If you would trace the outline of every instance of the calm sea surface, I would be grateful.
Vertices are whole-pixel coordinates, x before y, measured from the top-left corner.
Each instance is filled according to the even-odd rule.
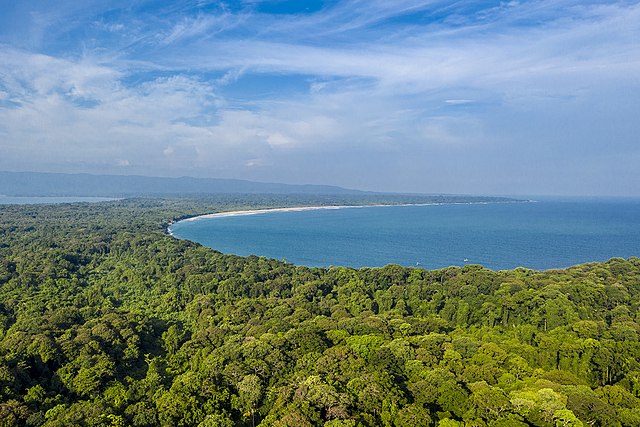
[[[640,256],[640,200],[582,200],[562,201],[552,200],[524,203],[370,207],[366,208],[265,213],[256,215],[207,218],[173,224],[170,231],[178,238],[192,240],[225,253],[264,256],[307,266],[383,266],[390,263],[434,269],[453,265],[480,264],[492,269],[510,269],[521,266],[540,270],[565,267],[591,261],[605,261],[613,257]]]

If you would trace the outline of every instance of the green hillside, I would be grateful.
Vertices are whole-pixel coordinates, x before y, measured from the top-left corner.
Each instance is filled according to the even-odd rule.
[[[270,197],[229,197],[204,200],[127,200],[95,204],[0,206],[0,426],[442,426],[640,426],[640,258],[581,265],[566,270],[541,272],[524,269],[495,272],[473,265],[433,271],[391,265],[378,269],[305,268],[266,258],[229,256],[167,235],[164,226],[177,218],[216,211],[336,201]]]

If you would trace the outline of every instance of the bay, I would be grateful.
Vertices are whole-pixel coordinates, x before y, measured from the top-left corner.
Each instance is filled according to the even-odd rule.
[[[286,260],[295,264],[315,267],[320,266],[379,267],[390,263],[434,269],[469,264],[479,264],[495,270],[523,267],[541,270],[560,268],[592,261],[605,261],[614,257],[640,256],[640,199],[586,199],[558,200],[550,199],[526,203],[464,204],[417,206],[393,206],[341,209],[271,212],[252,215],[216,217],[179,222],[171,226],[170,232],[178,238],[191,240],[223,252],[245,256],[254,255]]]

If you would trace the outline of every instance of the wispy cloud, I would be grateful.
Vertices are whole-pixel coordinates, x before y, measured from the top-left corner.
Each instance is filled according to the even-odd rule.
[[[230,30],[238,25],[242,22],[242,17],[224,12],[223,14],[213,16],[200,14],[194,17],[184,17],[178,22],[174,24],[167,35],[161,39],[161,44],[170,44],[178,42],[184,42],[196,38],[202,38],[211,39],[216,35]]]
[[[10,7],[0,25],[0,73],[0,169],[34,169],[232,176],[268,180],[319,182],[388,190],[474,192],[518,192],[507,184],[517,170],[510,166],[523,158],[542,164],[553,154],[567,158],[562,175],[551,164],[546,170],[564,180],[565,192],[579,192],[590,178],[570,180],[567,169],[580,176],[582,165],[593,165],[607,148],[623,153],[622,163],[640,160],[636,137],[640,132],[633,112],[640,110],[640,2],[553,0],[502,3],[487,8],[484,2],[448,2],[436,0],[343,0],[311,12],[268,14],[255,1],[220,4],[176,2],[159,9],[144,1],[111,5],[63,3],[57,9],[46,3]],[[621,174],[622,192],[638,192],[640,177],[632,168],[616,168]],[[22,25],[29,36],[18,41],[11,25]],[[294,84],[283,86],[269,76],[285,78]],[[549,191],[531,184],[533,193]],[[537,182],[531,170],[526,180]]]

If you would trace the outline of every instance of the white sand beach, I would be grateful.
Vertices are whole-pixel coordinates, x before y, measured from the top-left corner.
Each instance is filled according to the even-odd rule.
[[[245,210],[224,212],[207,214],[193,217],[182,220],[183,221],[193,221],[201,219],[221,217],[252,215],[276,212],[303,211],[317,210],[334,209],[356,208],[371,207],[374,205],[343,205],[345,206],[312,206],[298,207],[276,208],[249,210]],[[375,205],[376,206],[392,206],[390,205]]]
[[[410,206],[432,206],[458,204],[478,204],[501,203],[509,203],[507,202],[483,202],[444,202],[440,203],[436,202],[430,203],[417,203],[395,204],[358,205],[340,205],[318,206],[287,207],[285,208],[273,208],[249,210],[243,210],[206,214],[184,219],[180,221],[193,221],[210,218],[239,216],[252,215],[276,212],[306,211],[317,210],[342,209],[367,208],[374,207],[387,207]]]

